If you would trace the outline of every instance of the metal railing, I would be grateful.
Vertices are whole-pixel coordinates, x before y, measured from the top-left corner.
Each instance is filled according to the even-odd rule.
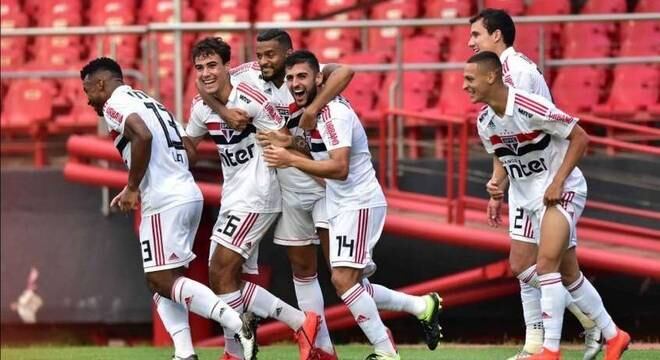
[[[173,23],[153,23],[146,25],[76,27],[54,28],[12,28],[2,30],[1,37],[18,36],[102,35],[127,34],[143,35],[155,32],[172,32],[175,36],[174,46],[175,52],[175,112],[178,119],[182,119],[183,79],[182,58],[182,44],[181,33],[208,31],[238,32],[250,34],[255,30],[259,30],[277,27],[294,30],[341,28],[354,28],[367,29],[371,28],[438,27],[470,24],[468,18],[441,19],[437,18],[387,20],[326,20],[279,22],[257,22],[252,24],[248,22],[225,23],[219,22],[207,22],[181,23],[180,0],[175,0],[174,6],[176,10]],[[601,14],[513,17],[516,24],[551,24],[571,22],[599,22],[640,21],[660,21],[660,13],[629,13],[625,14]],[[396,62],[392,64],[365,64],[351,66],[357,71],[397,71],[398,84],[402,84],[402,75],[404,71],[433,71],[462,69],[463,63],[429,63],[403,64],[402,34],[397,31],[396,54]],[[546,60],[543,49],[540,49],[540,65],[549,67],[560,66],[600,65],[642,63],[660,63],[660,56],[572,59],[554,59]],[[395,106],[400,106],[403,92],[402,86],[398,86]],[[542,39],[543,26],[541,28],[540,39]]]

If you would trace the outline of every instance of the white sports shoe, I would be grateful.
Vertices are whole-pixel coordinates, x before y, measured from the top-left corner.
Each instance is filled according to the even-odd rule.
[[[603,346],[601,332],[597,326],[593,326],[592,328],[586,329],[583,333],[585,340],[585,351],[583,356],[583,360],[591,360],[595,359],[598,354],[602,349]]]
[[[526,351],[526,350],[523,349],[513,356],[508,358],[507,360],[513,360],[526,359],[530,357],[535,354]]]

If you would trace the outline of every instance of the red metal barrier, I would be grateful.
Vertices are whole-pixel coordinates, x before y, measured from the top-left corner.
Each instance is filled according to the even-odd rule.
[[[439,292],[444,300],[443,307],[457,306],[469,303],[482,301],[515,293],[519,290],[518,286],[514,281],[504,284],[492,285],[491,282],[511,277],[507,260],[503,260],[484,266],[428,281],[418,284],[401,288],[397,290],[414,295],[421,295],[431,292]],[[340,329],[355,326],[355,321],[347,307],[343,303],[327,308],[325,312],[326,320],[330,330]],[[268,343],[287,339],[291,337],[291,331],[285,324],[278,322],[271,322],[259,327],[258,336],[260,343]],[[224,342],[224,337],[216,337],[195,344],[201,346],[222,346]],[[391,312],[381,312],[381,317],[384,319],[409,316],[405,313]]]

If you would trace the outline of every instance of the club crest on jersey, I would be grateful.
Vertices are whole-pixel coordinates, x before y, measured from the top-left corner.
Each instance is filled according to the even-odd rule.
[[[235,131],[235,130],[230,127],[229,126],[228,124],[224,123],[221,124],[221,129],[222,133],[228,143],[234,135]]]
[[[506,136],[501,136],[502,143],[515,153],[517,153],[519,143],[517,138],[516,135],[504,135]]]

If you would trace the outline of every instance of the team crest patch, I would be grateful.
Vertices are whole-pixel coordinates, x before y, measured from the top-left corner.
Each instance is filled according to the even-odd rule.
[[[224,123],[222,123],[222,133],[226,140],[229,142],[232,137],[234,136],[235,130],[232,129],[228,124]]]
[[[515,153],[517,153],[519,143],[517,138],[516,135],[506,135],[501,137],[502,143]]]

